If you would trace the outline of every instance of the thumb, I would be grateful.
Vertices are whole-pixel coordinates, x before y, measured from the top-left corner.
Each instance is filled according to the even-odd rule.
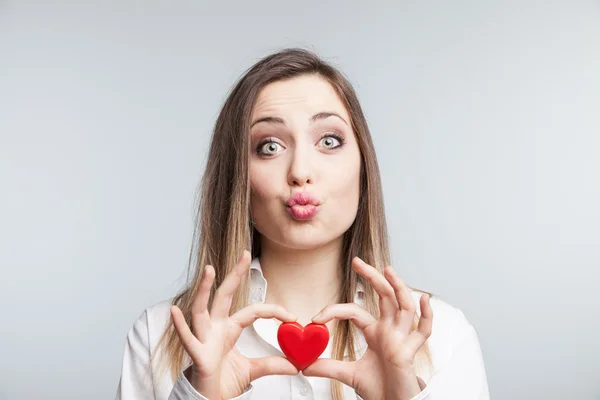
[[[297,368],[292,364],[291,364],[287,358],[280,356],[268,356],[270,357],[256,358],[249,359],[250,367],[250,381],[253,381],[264,376],[271,375],[297,375],[299,372]]]
[[[355,362],[343,361],[324,358],[320,358],[312,364],[304,369],[302,372],[304,376],[324,377],[337,380],[351,387],[355,387],[353,383],[354,378]]]

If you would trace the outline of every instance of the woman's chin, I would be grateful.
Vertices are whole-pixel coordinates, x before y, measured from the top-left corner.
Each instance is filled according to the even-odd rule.
[[[317,249],[329,245],[333,242],[340,239],[345,231],[344,226],[336,225],[333,220],[325,223],[317,218],[310,221],[305,221],[301,222],[293,219],[290,215],[286,215],[285,218],[271,218],[267,224],[267,219],[262,219],[255,222],[255,226],[263,238],[272,243],[292,250],[306,250]]]
[[[340,237],[333,237],[321,235],[317,232],[296,232],[294,233],[288,234],[279,242],[285,247],[297,250],[310,250],[320,248],[326,246]]]

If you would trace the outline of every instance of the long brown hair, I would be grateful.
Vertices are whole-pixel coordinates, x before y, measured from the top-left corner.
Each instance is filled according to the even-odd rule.
[[[341,72],[309,50],[297,48],[288,48],[267,56],[248,69],[231,90],[216,121],[211,141],[205,172],[202,178],[188,272],[188,285],[174,298],[173,303],[181,309],[187,321],[191,326],[191,306],[206,264],[214,266],[216,275],[209,301],[211,305],[214,294],[244,249],[251,249],[252,258],[260,256],[259,235],[251,223],[250,212],[249,149],[249,131],[253,107],[261,89],[270,83],[307,74],[318,75],[330,83],[348,111],[352,128],[361,153],[360,199],[356,219],[343,237],[342,288],[338,303],[352,303],[358,283],[363,286],[365,293],[365,307],[374,317],[379,318],[378,297],[372,286],[351,268],[351,260],[357,255],[381,272],[391,262],[380,175],[375,152],[367,122],[353,87]],[[168,367],[174,380],[189,360],[171,321],[153,353],[153,360],[162,347],[159,373]],[[337,321],[333,333],[331,358],[343,360],[346,350],[351,360],[356,360],[355,347],[358,332],[349,320]],[[234,297],[231,314],[248,304],[249,279],[244,279]],[[343,398],[341,382],[331,381],[332,398],[338,400]],[[419,353],[430,361],[427,345]],[[412,326],[415,330],[418,320],[416,316]]]

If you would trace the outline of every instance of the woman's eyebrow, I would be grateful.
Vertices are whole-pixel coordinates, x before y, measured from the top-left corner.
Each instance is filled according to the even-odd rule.
[[[325,119],[334,116],[340,118],[344,123],[349,124],[340,115],[334,112],[321,112],[316,114],[309,118],[309,122],[313,123],[314,121]],[[255,125],[262,122],[276,124],[281,124],[286,125],[285,121],[281,118],[277,117],[272,117],[263,117],[258,119],[252,123],[251,128]]]

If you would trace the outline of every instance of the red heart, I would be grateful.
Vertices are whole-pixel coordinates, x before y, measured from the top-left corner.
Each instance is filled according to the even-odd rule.
[[[277,335],[278,342],[282,351],[293,365],[300,371],[308,366],[318,359],[325,349],[329,341],[329,332],[327,326],[323,324],[310,323],[303,328],[298,322],[284,322],[279,327]]]

